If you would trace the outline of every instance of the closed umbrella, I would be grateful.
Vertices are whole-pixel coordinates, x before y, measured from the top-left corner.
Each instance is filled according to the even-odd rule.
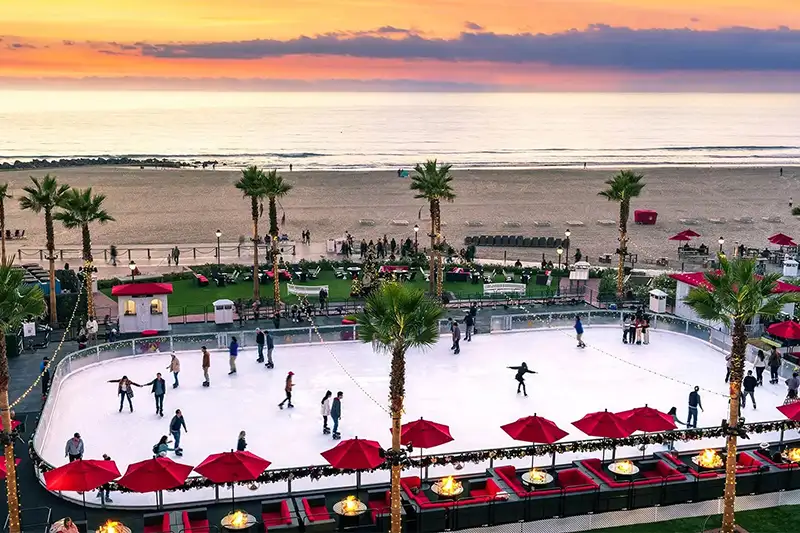
[[[573,423],[573,425],[588,435],[597,437],[608,438],[622,438],[630,436],[634,431],[623,418],[616,414],[606,411],[592,413],[588,414],[581,419]],[[612,460],[615,455],[615,447],[612,452]],[[604,459],[604,449],[603,451],[603,461]]]
[[[409,445],[419,448],[420,452],[420,458],[422,457],[424,448],[430,448],[438,446],[454,440],[450,433],[449,426],[425,420],[421,418],[418,420],[406,423],[401,428],[401,443],[408,446]],[[422,466],[420,466],[420,476],[422,480]]]
[[[246,451],[231,451],[211,455],[193,470],[216,484],[230,483],[232,492],[232,503],[235,503],[235,482],[253,481],[261,475],[269,466],[271,462]]]
[[[84,517],[86,520],[86,509],[85,492],[94,490],[120,476],[118,468],[114,461],[98,460],[78,460],[44,473],[45,484],[47,489],[51,491],[73,491],[82,493],[84,508]]]
[[[144,493],[151,492],[157,492],[157,504],[163,505],[163,501],[159,503],[161,496],[161,491],[171,489],[182,485],[193,469],[191,466],[177,463],[166,457],[157,457],[129,465],[124,476],[119,479],[118,483],[136,492]]]
[[[551,444],[567,436],[569,434],[560,428],[553,422],[535,414],[532,416],[521,418],[514,422],[501,426],[504,431],[515,440],[534,443],[545,444]],[[553,468],[555,465],[556,455],[554,451],[553,456]],[[532,458],[532,468],[533,466],[533,456]]]
[[[380,446],[378,442],[370,440],[361,439],[357,438],[342,441],[333,448],[321,453],[322,456],[335,468],[351,470],[371,470],[383,464],[385,460]],[[357,472],[357,491],[360,484],[360,472]]]

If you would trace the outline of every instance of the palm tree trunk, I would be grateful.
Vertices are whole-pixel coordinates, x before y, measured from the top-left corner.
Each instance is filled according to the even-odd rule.
[[[3,264],[6,260],[6,247],[5,224],[5,217],[4,202],[4,198],[0,198],[0,233],[1,251],[2,256],[1,258]]]
[[[84,263],[84,274],[86,286],[87,317],[95,317],[95,311],[93,297],[93,259],[91,251],[91,238],[88,224],[82,225],[82,243]]]
[[[435,219],[437,248],[436,257],[437,275],[436,280],[437,284],[436,289],[436,294],[440,299],[442,295],[443,271],[443,267],[441,245],[441,203],[436,199],[436,215]]]
[[[737,426],[739,421],[741,383],[743,379],[745,354],[746,350],[747,338],[744,322],[738,320],[734,323],[733,332],[732,357],[731,362],[729,415],[728,424],[732,428]],[[735,533],[735,507],[736,485],[737,453],[737,437],[730,434],[727,438],[726,477],[724,490],[723,513],[721,533]]]
[[[56,288],[54,242],[54,231],[52,213],[48,208],[45,212],[46,234],[46,245],[48,253],[49,269],[49,296],[50,318],[50,326],[55,329],[57,325],[56,292]]]
[[[14,448],[10,435],[12,422],[9,407],[8,387],[9,383],[9,374],[5,333],[0,330],[0,414],[5,431],[8,435],[9,444],[4,447],[4,453],[7,476],[6,478],[10,533],[20,533],[21,529],[20,523],[19,506]]]
[[[402,345],[393,348],[390,376],[390,392],[392,427],[392,449],[396,458],[400,451],[401,441],[401,420],[403,409],[403,401],[405,393],[405,352]],[[390,508],[391,518],[391,533],[400,533],[402,524],[401,482],[401,465],[392,465],[391,474]]]
[[[430,213],[431,223],[429,259],[429,291],[431,295],[435,293],[436,287],[435,283],[436,263],[436,253],[435,249],[436,243],[436,223],[435,219],[436,201],[432,199],[430,202]]]
[[[259,238],[258,227],[259,212],[257,199],[254,196],[251,200],[251,212],[253,223],[253,243],[254,247],[253,254],[253,301],[258,302],[260,298],[259,283],[259,272],[258,249]]]
[[[629,205],[626,200],[620,201],[619,224],[619,244],[617,282],[617,296],[621,299],[624,295],[624,264],[627,251],[627,224],[629,208]]]
[[[275,235],[271,237],[272,245],[271,253],[273,264],[273,279],[274,285],[273,290],[274,308],[275,312],[280,312],[281,304],[280,282],[279,273],[279,264],[278,257],[279,259],[278,239]]]

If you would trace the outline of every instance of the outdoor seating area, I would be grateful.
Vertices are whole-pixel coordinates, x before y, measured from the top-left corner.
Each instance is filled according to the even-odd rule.
[[[569,246],[569,239],[558,237],[531,237],[519,236],[497,235],[493,236],[481,235],[479,236],[467,236],[464,240],[464,245],[503,247],[513,247],[536,248],[551,249]]]
[[[25,231],[23,228],[22,230],[16,229],[13,232],[9,229],[5,229],[5,236],[6,240],[18,240],[25,239]]]

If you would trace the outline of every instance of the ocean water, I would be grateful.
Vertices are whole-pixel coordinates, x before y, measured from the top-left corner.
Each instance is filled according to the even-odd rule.
[[[94,157],[98,156],[165,157],[187,161],[214,160],[234,168],[249,164],[281,168],[293,164],[296,170],[346,170],[406,168],[430,157],[461,167],[474,168],[572,166],[677,166],[800,165],[800,94],[683,94],[545,93],[511,94],[348,93],[98,92],[0,91],[0,162],[38,158]]]

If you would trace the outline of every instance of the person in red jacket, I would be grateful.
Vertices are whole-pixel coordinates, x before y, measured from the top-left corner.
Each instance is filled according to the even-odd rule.
[[[287,375],[285,383],[285,399],[281,402],[278,405],[280,409],[283,409],[284,404],[288,403],[288,408],[294,408],[292,401],[293,378],[294,373],[291,370]]]

